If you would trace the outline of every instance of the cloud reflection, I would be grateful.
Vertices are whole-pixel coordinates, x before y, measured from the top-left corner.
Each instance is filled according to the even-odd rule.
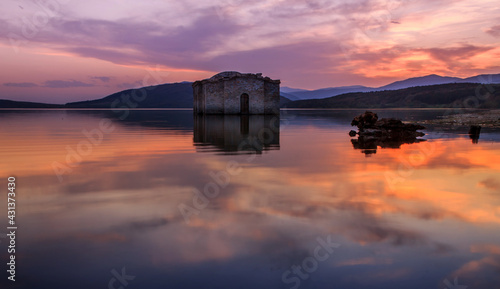
[[[491,177],[500,173],[499,164],[490,162],[498,156],[498,146],[484,142],[473,146],[466,137],[405,145],[398,149],[384,149],[371,158],[365,158],[352,149],[345,126],[325,117],[312,117],[300,114],[281,125],[280,148],[261,155],[221,155],[210,153],[197,153],[193,146],[192,124],[174,124],[167,116],[148,123],[144,118],[135,116],[124,122],[112,119],[116,128],[60,185],[49,166],[53,159],[65,161],[65,145],[73,145],[81,139],[81,129],[94,127],[105,114],[58,113],[2,114],[4,124],[1,133],[10,135],[10,141],[2,143],[2,157],[9,159],[7,153],[36,151],[36,156],[15,154],[16,161],[0,167],[5,175],[16,174],[25,194],[20,195],[24,221],[23,247],[31,247],[27,272],[39,270],[40,259],[53,253],[53,267],[72,276],[61,264],[72,264],[80,270],[90,270],[84,256],[102,263],[98,268],[108,272],[112,268],[129,264],[146,269],[141,278],[155,281],[161,276],[176,284],[188,284],[194,275],[208,276],[225,269],[246,281],[249,288],[257,284],[280,284],[281,273],[311,254],[316,237],[330,235],[343,248],[322,264],[313,280],[334,280],[340,284],[371,282],[387,287],[390,281],[403,282],[424,274],[430,262],[443,264],[432,278],[423,282],[430,287],[456,270],[469,281],[476,274],[493,281],[498,244],[491,233],[500,225],[498,200],[491,193]],[[238,162],[242,169],[210,204],[187,225],[178,209],[178,204],[192,202],[194,189],[202,190],[205,184],[213,180],[209,173],[223,170],[229,160]],[[385,173],[398,167],[401,158],[431,142],[438,147],[405,180],[392,189],[386,184]],[[175,112],[182,116],[192,117],[192,111]],[[492,245],[481,247],[475,239]],[[223,285],[223,277],[211,281]],[[51,244],[60,245],[57,255]],[[71,119],[71,127],[65,120]]]

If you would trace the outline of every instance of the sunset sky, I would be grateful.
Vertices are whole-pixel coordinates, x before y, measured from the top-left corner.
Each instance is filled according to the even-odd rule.
[[[485,73],[500,73],[500,7],[497,0],[468,1],[452,0],[354,0],[350,1],[320,0],[224,0],[220,1],[194,0],[171,1],[93,0],[8,0],[0,2],[0,99],[8,99],[58,103],[99,98],[123,89],[170,82],[193,81],[211,76],[220,71],[262,72],[266,76],[282,80],[282,85],[307,89],[351,85],[381,86],[397,80],[430,74],[464,77]]]

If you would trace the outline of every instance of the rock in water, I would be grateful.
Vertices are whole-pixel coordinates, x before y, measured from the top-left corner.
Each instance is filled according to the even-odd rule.
[[[375,113],[368,111],[367,111],[359,116],[355,117],[351,123],[352,126],[356,126],[360,129],[364,128],[362,127],[367,127],[372,126],[376,123],[378,119],[378,115]]]
[[[379,146],[383,148],[398,148],[403,144],[407,143],[411,144],[416,142],[425,141],[417,138],[425,135],[424,133],[416,131],[426,128],[416,124],[405,124],[400,120],[392,118],[386,118],[378,119],[378,114],[366,110],[366,112],[354,118],[350,125],[357,126],[359,130],[358,135],[358,139],[351,140],[352,144],[355,149],[362,149],[362,153],[371,154],[376,153],[376,148]],[[352,137],[356,136],[356,132],[352,131],[348,134]]]

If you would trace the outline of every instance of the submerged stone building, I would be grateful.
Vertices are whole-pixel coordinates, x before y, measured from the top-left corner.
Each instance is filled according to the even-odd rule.
[[[226,71],[215,75],[209,79],[193,82],[193,93],[194,101],[193,105],[194,113],[199,114],[279,114],[280,88],[280,80],[273,80],[268,77],[263,77],[261,73],[253,74],[249,73],[245,74],[233,71]]]

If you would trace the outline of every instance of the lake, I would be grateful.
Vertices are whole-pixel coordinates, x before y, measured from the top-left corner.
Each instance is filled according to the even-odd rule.
[[[352,118],[364,111],[358,110],[283,110],[280,116],[193,116],[192,110],[141,110],[114,112],[107,110],[0,111],[0,140],[2,205],[7,198],[7,177],[16,177],[16,283],[7,280],[6,265],[0,284],[2,288],[155,288],[463,288],[500,288],[500,131],[484,128],[478,141],[469,139],[466,128],[454,129],[432,126],[425,130],[424,141],[387,147],[354,145],[348,134]],[[395,117],[411,121],[435,118],[447,112],[436,110],[374,110],[381,117]],[[0,210],[3,222],[0,232],[1,261],[8,260],[7,209],[3,204]]]

